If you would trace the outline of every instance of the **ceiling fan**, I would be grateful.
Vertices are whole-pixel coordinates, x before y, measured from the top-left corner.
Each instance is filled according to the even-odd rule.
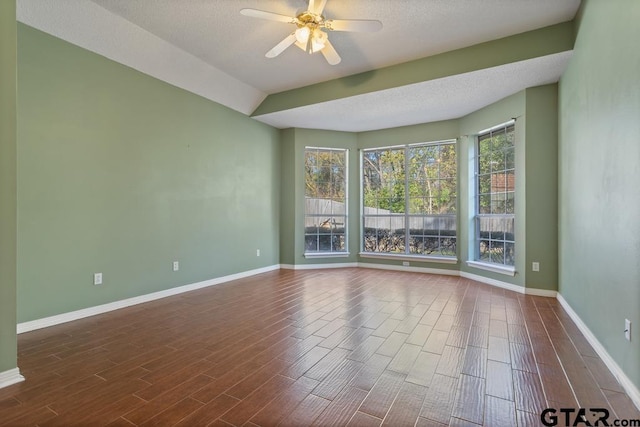
[[[341,58],[328,39],[327,31],[370,32],[380,31],[382,24],[379,20],[338,20],[326,19],[322,14],[327,0],[309,0],[308,9],[298,13],[293,17],[255,9],[247,8],[240,10],[241,15],[297,25],[297,29],[265,54],[266,58],[273,58],[277,56],[290,46],[294,44],[310,54],[320,51],[330,65],[340,64]]]

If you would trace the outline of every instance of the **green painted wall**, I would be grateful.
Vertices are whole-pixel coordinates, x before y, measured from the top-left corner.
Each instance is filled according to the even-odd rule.
[[[22,322],[279,263],[280,158],[279,131],[236,112],[33,29],[19,23],[18,38],[18,320]],[[104,285],[93,286],[93,272],[103,272]],[[180,260],[180,272],[172,272],[171,263]]]
[[[281,131],[281,136],[280,140],[281,148],[281,177],[280,242],[280,264],[295,265],[295,259],[297,239],[296,233],[298,221],[296,217],[296,186],[297,182],[296,171],[296,164],[298,160],[296,156],[295,129],[292,128]]]
[[[460,167],[460,215],[461,226],[459,240],[462,259],[460,270],[469,273],[521,286],[525,286],[525,243],[526,205],[524,197],[518,196],[526,193],[525,181],[522,173],[525,169],[526,163],[525,152],[526,118],[525,114],[526,92],[522,91],[486,107],[460,119],[460,127],[461,139],[459,163]],[[516,139],[516,198],[515,202],[516,224],[516,241],[515,245],[516,259],[515,267],[517,275],[511,276],[491,272],[468,266],[464,261],[473,259],[472,253],[473,229],[473,187],[475,183],[474,176],[469,172],[472,167],[475,140],[475,136],[481,131],[511,120],[516,117],[515,133]]]
[[[557,235],[557,151],[558,143],[557,120],[557,84],[552,84],[527,89],[473,113],[460,120],[461,144],[460,153],[461,194],[472,195],[471,189],[475,184],[473,176],[469,173],[475,138],[479,131],[516,118],[516,268],[516,275],[512,277],[485,271],[462,264],[460,270],[529,288],[549,290],[557,290]],[[462,222],[460,233],[461,254],[472,260],[473,198],[461,197],[460,217]],[[540,272],[531,272],[531,264],[534,260],[540,263]]]
[[[560,225],[559,254],[560,258],[559,291],[635,385],[640,388],[640,280],[640,98],[638,41],[640,37],[640,2],[633,0],[602,1],[586,0],[582,7],[574,56],[559,83],[560,151],[559,221]],[[634,327],[631,343],[624,339],[623,330],[625,318],[631,319]]]
[[[15,0],[0,1],[0,373],[17,367],[16,314],[16,187],[16,146],[17,142],[16,107],[16,7]]]
[[[557,290],[558,282],[558,171],[558,88],[557,84],[526,89],[526,110],[525,167],[524,175],[525,185],[526,222],[525,227],[526,248],[525,265],[526,277],[525,284],[529,288]],[[540,263],[540,272],[534,272],[531,268],[533,261]]]

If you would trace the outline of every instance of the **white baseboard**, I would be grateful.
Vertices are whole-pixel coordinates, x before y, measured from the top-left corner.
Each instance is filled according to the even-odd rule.
[[[280,264],[280,268],[284,269],[295,270],[303,270],[322,269],[345,268],[353,268],[358,267],[358,263],[331,263],[327,264],[298,264],[294,265],[288,264]]]
[[[17,333],[19,334],[76,320],[143,303],[215,285],[279,269],[279,264],[265,267],[225,276],[169,289],[135,297],[130,298],[88,308],[21,323],[17,324]]]
[[[548,290],[533,288],[525,288],[525,294],[528,295],[545,297],[556,298],[559,292],[555,291]]]
[[[422,267],[382,264],[357,262],[353,263],[303,264],[294,265],[288,264],[274,265],[182,286],[88,308],[17,324],[17,333],[19,334],[76,320],[147,302],[239,279],[279,269],[305,270],[318,269],[347,268],[370,268],[387,270],[458,276],[467,278],[512,291],[534,295],[550,297],[556,297],[556,291],[525,288],[501,281],[470,273],[460,271]]]
[[[0,373],[0,388],[2,388],[21,382],[25,380],[23,376],[20,373],[18,368],[14,368]]]
[[[490,278],[475,274],[462,271],[459,272],[460,277],[466,278],[493,286],[512,291],[523,294],[525,293],[525,287],[520,286]]]
[[[490,285],[523,294],[537,296],[556,298],[557,292],[555,291],[533,288],[524,287],[482,276],[471,273],[460,271],[459,274],[462,277]]]
[[[367,263],[359,262],[354,262],[350,263],[340,263],[318,264],[299,264],[295,265],[287,264],[280,264],[281,269],[298,270],[329,269],[338,268],[363,268],[378,269],[395,271],[416,272],[434,274],[458,276],[458,270],[452,270],[440,269],[421,267],[384,264]]]
[[[640,391],[636,385],[632,382],[591,331],[560,293],[557,293],[557,299],[602,360],[619,382],[627,393],[637,408],[640,410]]]
[[[410,266],[394,265],[384,264],[368,263],[364,263],[360,262],[357,267],[363,268],[378,269],[395,271],[414,272],[443,275],[458,276],[459,272],[456,270],[451,270],[421,267]]]
[[[558,292],[548,290],[524,287],[475,274],[461,271],[423,267],[396,265],[358,262],[356,263],[339,263],[317,264],[299,264],[295,265],[289,264],[280,264],[280,268],[284,269],[295,270],[329,269],[334,268],[368,268],[394,271],[415,272],[431,274],[436,274],[463,277],[493,286],[516,292],[523,294],[555,298]]]

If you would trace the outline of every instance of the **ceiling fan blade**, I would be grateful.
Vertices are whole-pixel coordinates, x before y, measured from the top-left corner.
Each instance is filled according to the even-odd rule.
[[[383,26],[381,21],[375,20],[326,20],[325,25],[327,29],[335,31],[366,32],[374,32],[379,31]]]
[[[321,16],[324,9],[327,2],[327,0],[309,0],[309,4],[308,11]]]
[[[329,41],[328,39],[325,44],[325,46],[321,51],[321,52],[327,61],[330,65],[336,65],[341,62],[341,58],[335,49]]]
[[[255,9],[246,8],[239,10],[241,14],[246,16],[263,19],[281,22],[288,23],[296,23],[296,18],[279,14],[264,11]]]
[[[268,58],[273,58],[277,56],[290,46],[296,42],[295,32],[288,36],[269,51],[264,55]]]

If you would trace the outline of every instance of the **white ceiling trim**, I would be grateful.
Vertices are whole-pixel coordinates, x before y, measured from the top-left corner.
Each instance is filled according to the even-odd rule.
[[[527,88],[557,82],[564,71],[573,52],[568,51],[555,54],[490,68],[409,85],[276,112],[254,117],[255,119],[275,127],[284,128],[293,127],[358,132],[390,128],[458,118],[471,113]]]
[[[43,1],[39,0],[18,0],[17,5],[17,20],[59,38],[178,87],[248,115],[264,100],[267,94],[229,75],[119,16],[112,13],[88,0]]]

